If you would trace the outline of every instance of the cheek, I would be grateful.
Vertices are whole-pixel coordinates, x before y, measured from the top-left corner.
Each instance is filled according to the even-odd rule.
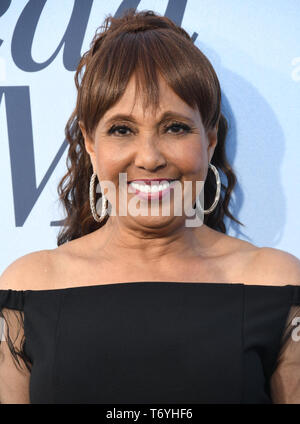
[[[191,145],[186,145],[180,148],[176,149],[176,162],[180,168],[183,174],[196,174],[200,172],[205,166],[206,162],[206,151],[200,143],[195,143]]]
[[[126,158],[122,158],[119,150],[108,148],[105,146],[98,148],[96,158],[98,173],[102,179],[110,180],[116,184],[118,183],[119,175],[120,172],[124,172],[124,168],[126,164]]]

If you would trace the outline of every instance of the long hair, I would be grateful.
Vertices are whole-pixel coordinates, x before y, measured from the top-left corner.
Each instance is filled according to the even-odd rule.
[[[80,120],[91,138],[100,119],[123,95],[130,77],[135,73],[136,93],[142,96],[144,109],[150,105],[156,109],[159,104],[159,84],[156,71],[159,71],[176,94],[192,108],[198,107],[205,131],[212,129],[218,125],[217,144],[211,162],[227,179],[226,186],[222,181],[220,199],[217,206],[212,213],[204,215],[204,224],[218,231],[225,233],[224,215],[242,225],[230,212],[228,208],[231,194],[236,183],[236,177],[226,157],[225,142],[228,127],[227,122],[221,111],[221,88],[216,74],[211,64],[204,54],[196,47],[187,32],[168,18],[149,10],[138,12],[130,8],[119,18],[115,18],[110,15],[106,16],[103,25],[98,28],[88,50],[81,58],[74,77],[77,90],[76,106],[65,127],[65,135],[69,145],[66,163],[67,171],[59,183],[58,188],[59,200],[63,205],[67,214],[57,238],[57,246],[87,234],[105,225],[106,219],[100,223],[95,221],[90,211],[89,194],[89,183],[93,170],[89,155],[85,148],[84,140],[79,124]],[[204,187],[204,209],[208,208],[213,203],[216,191],[216,183],[214,173],[209,170]]]

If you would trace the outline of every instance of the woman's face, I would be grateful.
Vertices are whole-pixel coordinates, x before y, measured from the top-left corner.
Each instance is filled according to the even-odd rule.
[[[162,200],[155,202],[156,212],[151,209],[149,200],[140,200],[140,204],[131,200],[135,196],[134,189],[129,184],[125,185],[127,193],[125,216],[119,216],[120,199],[119,188],[119,173],[127,173],[127,181],[143,179],[175,179],[180,181],[181,193],[183,199],[189,191],[192,198],[192,206],[196,201],[196,181],[205,181],[208,165],[217,142],[217,130],[215,129],[206,134],[202,122],[199,111],[193,109],[178,97],[166,83],[159,74],[160,100],[159,108],[154,114],[147,109],[143,115],[142,99],[138,98],[134,106],[135,86],[134,75],[129,82],[124,94],[114,106],[106,112],[99,122],[95,131],[93,140],[86,136],[84,129],[80,124],[84,137],[86,149],[90,156],[94,171],[96,172],[102,188],[101,181],[110,181],[116,188],[115,197],[105,190],[104,193],[111,204],[115,207],[117,218],[131,226],[135,226],[151,228],[162,227],[175,222],[181,222],[186,216],[175,216],[174,208],[174,190],[169,191],[170,214],[164,217],[162,211]],[[141,211],[139,215],[133,216],[129,213],[130,204],[135,206]],[[184,188],[186,181],[192,182],[189,189]],[[127,115],[127,119],[123,117],[115,115]]]

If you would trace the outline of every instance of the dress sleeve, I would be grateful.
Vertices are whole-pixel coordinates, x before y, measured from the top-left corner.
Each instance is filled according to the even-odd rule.
[[[5,368],[5,364],[8,364],[13,358],[14,365],[19,369],[24,369],[25,366],[29,372],[31,369],[31,362],[25,351],[24,315],[24,291],[14,290],[9,289],[7,290],[0,290],[0,367]],[[8,356],[12,356],[9,359]]]
[[[300,286],[294,286],[292,299],[282,337],[280,349],[275,369],[272,375],[270,383],[272,402],[278,404],[300,404]]]

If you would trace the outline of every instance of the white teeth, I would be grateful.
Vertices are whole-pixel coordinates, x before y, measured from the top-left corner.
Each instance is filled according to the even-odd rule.
[[[130,184],[133,188],[142,192],[149,193],[149,192],[153,193],[164,190],[164,189],[168,188],[170,184],[167,182],[162,184],[154,185],[151,186],[147,184],[140,184],[133,182],[130,183]]]

